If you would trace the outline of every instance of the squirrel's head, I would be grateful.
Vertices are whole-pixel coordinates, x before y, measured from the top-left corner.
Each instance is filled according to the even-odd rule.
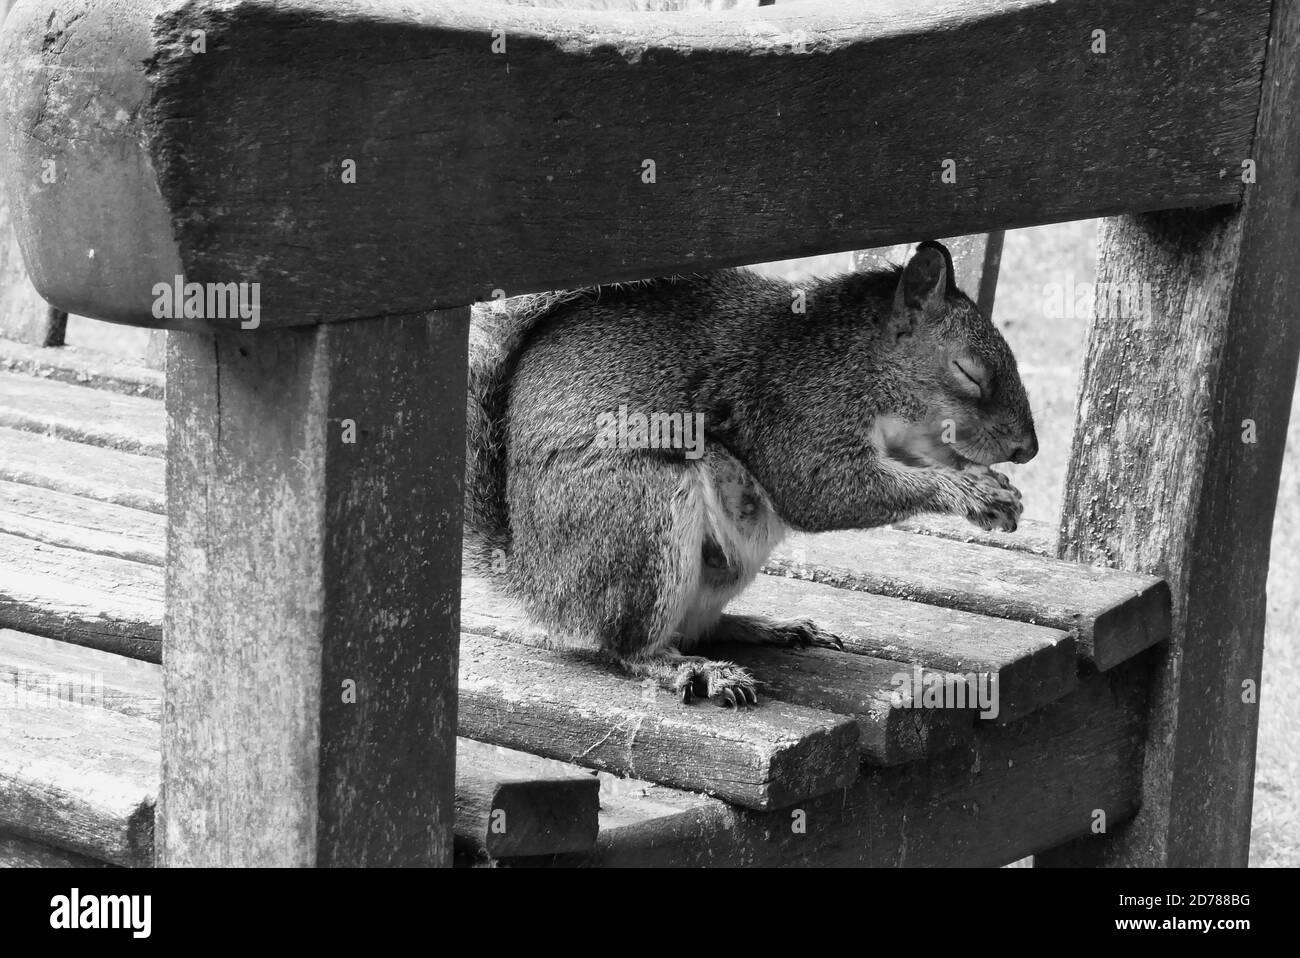
[[[961,467],[973,462],[985,466],[1006,461],[1026,463],[1037,454],[1037,440],[1029,403],[1012,352],[992,321],[956,286],[951,255],[943,245],[926,240],[900,272],[890,316],[883,331],[887,349],[894,353],[895,367],[905,371],[909,385],[901,408],[877,421],[877,436],[890,455],[914,463]]]

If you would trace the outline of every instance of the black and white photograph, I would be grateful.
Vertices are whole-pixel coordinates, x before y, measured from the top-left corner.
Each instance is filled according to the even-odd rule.
[[[440,887],[480,890],[508,877],[484,869],[998,869],[986,888],[1026,889],[1034,911],[1064,900],[1050,883],[1132,876],[1084,910],[1088,927],[1120,937],[1173,929],[1240,943],[1253,913],[1244,871],[1300,866],[1300,413],[1292,416],[1300,341],[1300,2],[1289,0],[0,0],[0,863],[53,890],[20,916],[26,926],[147,938],[163,904],[113,889],[148,888],[161,869],[236,888],[234,869],[456,869]]]

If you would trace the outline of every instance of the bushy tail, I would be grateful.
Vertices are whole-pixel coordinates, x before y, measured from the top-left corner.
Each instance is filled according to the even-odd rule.
[[[533,330],[553,314],[555,307],[582,297],[583,290],[542,293],[482,304],[473,307],[469,343],[466,475],[463,561],[467,573],[499,572],[511,544],[509,514],[506,498],[506,446],[509,388],[513,372]]]

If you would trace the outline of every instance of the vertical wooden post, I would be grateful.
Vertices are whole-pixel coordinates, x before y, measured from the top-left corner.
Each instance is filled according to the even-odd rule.
[[[1257,182],[1246,186],[1242,207],[1155,214],[1105,222],[1098,271],[1098,309],[1088,347],[1061,527],[1061,555],[1156,574],[1169,579],[1174,599],[1174,632],[1168,647],[1155,653],[1142,811],[1119,831],[1038,857],[1043,865],[1243,866],[1247,865],[1270,538],[1300,344],[1300,272],[1295,265],[1300,232],[1300,7],[1289,0],[1275,0],[1256,141],[1250,157],[1221,157],[1228,176],[1241,176],[1244,161],[1253,160]]]
[[[168,546],[164,665],[163,784],[159,815],[159,864],[170,866],[306,865],[339,866],[446,865],[450,862],[453,804],[466,360],[468,309],[276,331],[168,336]]]

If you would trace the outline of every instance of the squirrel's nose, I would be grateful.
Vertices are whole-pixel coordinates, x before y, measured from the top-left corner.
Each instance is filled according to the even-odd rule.
[[[1010,454],[1010,460],[1015,463],[1020,464],[1026,463],[1034,458],[1038,451],[1037,437],[1031,434],[1027,439],[1013,448]]]

